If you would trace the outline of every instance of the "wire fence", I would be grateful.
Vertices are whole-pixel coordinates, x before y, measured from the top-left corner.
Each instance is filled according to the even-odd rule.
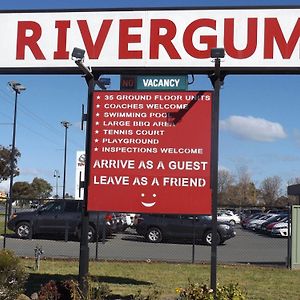
[[[162,234],[166,234],[166,230],[173,231],[172,226],[176,226],[175,232],[182,232],[181,236],[169,234],[160,240],[155,240],[155,231],[146,230],[144,235],[138,227],[146,218],[133,214],[115,213],[96,213],[90,220],[89,235],[91,239],[89,246],[90,259],[96,260],[129,261],[151,261],[197,263],[209,263],[211,259],[211,247],[197,235],[201,230],[197,223],[198,219],[176,216],[172,216],[174,223],[168,216],[166,220],[167,228],[157,223],[156,227],[160,229]],[[288,262],[288,232],[286,222],[289,218],[288,211],[283,209],[273,209],[262,212],[261,208],[244,208],[237,211],[229,208],[219,208],[218,220],[227,218],[225,222],[232,223],[235,235],[222,242],[217,249],[217,257],[218,263],[237,264],[235,263],[287,266]],[[22,237],[22,230],[26,231],[28,227],[18,225],[13,231],[9,220],[8,228],[4,229],[5,209],[5,204],[0,204],[0,226],[2,247],[13,250],[20,257],[35,257],[38,249],[41,257],[74,259],[79,258],[79,248],[80,230],[74,231],[74,221],[80,224],[80,215],[74,213],[71,218],[66,218],[63,212],[61,219],[54,215],[40,214],[40,223],[44,222],[44,232],[39,233],[35,227],[39,225],[32,218],[29,223],[29,234]],[[42,202],[36,201],[27,201],[23,200],[13,206],[13,217],[22,213],[31,215],[36,214]],[[250,215],[265,216],[265,220],[257,218],[257,226],[253,228],[253,222],[249,225]],[[197,225],[191,227],[188,232],[185,226],[186,222]],[[268,221],[267,216],[272,216],[274,222]],[[153,234],[154,240],[150,238],[149,233]],[[229,216],[236,218],[234,222]],[[274,216],[282,216],[277,220]],[[25,221],[19,220],[24,225]],[[280,224],[276,228],[275,224]]]

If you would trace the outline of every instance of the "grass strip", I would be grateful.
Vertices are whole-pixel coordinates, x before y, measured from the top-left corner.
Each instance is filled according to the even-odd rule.
[[[123,296],[131,294],[136,294],[139,289],[144,294],[148,294],[150,289],[156,289],[161,291],[161,299],[175,299],[176,295],[175,288],[184,287],[189,283],[187,281],[210,284],[210,266],[198,264],[184,264],[145,262],[123,262],[91,261],[89,267],[90,274],[94,280],[100,282],[108,284],[113,294],[119,294]],[[219,265],[217,276],[219,284],[238,283],[240,287],[247,290],[248,299],[263,300],[300,300],[300,271],[294,271],[288,270],[282,267],[268,267],[249,265]],[[30,276],[26,287],[28,296],[33,292],[39,290],[40,285],[52,280],[66,280],[72,278],[77,278],[78,272],[78,261],[74,260],[63,260],[47,259],[41,261],[39,271],[34,271],[34,260],[30,259],[23,259],[22,261],[30,274]]]

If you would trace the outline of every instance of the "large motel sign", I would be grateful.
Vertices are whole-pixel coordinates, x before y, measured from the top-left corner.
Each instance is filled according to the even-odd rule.
[[[0,12],[0,24],[5,30],[0,31],[0,39],[4,42],[0,51],[0,73],[81,73],[70,57],[73,48],[77,47],[86,50],[85,65],[92,67],[92,71],[87,78],[89,89],[88,97],[86,159],[84,210],[83,219],[85,227],[80,250],[81,284],[88,271],[88,256],[87,233],[88,210],[107,209],[177,213],[210,213],[210,186],[216,195],[216,174],[212,180],[209,171],[213,162],[212,173],[217,174],[217,142],[210,147],[210,128],[213,132],[212,141],[218,137],[218,105],[211,110],[211,102],[218,100],[221,77],[226,73],[299,73],[300,7],[286,8],[231,8],[203,9],[124,10],[90,11],[18,11]],[[129,106],[129,101],[119,100],[127,93],[94,93],[95,79],[102,73],[178,74],[209,73],[216,91],[213,95],[209,92],[204,93],[176,92],[184,100],[176,102],[188,105],[184,107],[167,106],[167,101],[160,101],[154,98],[170,96],[170,92],[130,93],[138,97],[150,97],[148,101],[134,101],[137,108]],[[222,73],[219,58],[215,59],[215,69],[212,65],[211,48],[225,48],[226,57],[222,62]],[[212,255],[212,268],[216,269],[216,250]],[[128,116],[132,113],[141,113],[146,117]],[[216,220],[216,205],[213,205],[213,220]],[[216,287],[216,277],[214,273],[212,288]],[[162,116],[150,118],[151,113]],[[188,201],[182,201],[185,193]],[[141,153],[142,148],[150,152]]]
[[[190,73],[211,71],[210,48],[225,47],[226,59],[222,64],[222,69],[231,72],[247,73],[252,72],[297,72],[300,65],[299,52],[300,20],[300,8],[233,8],[229,9],[184,9],[101,11],[37,11],[31,12],[21,11],[0,12],[0,23],[5,30],[0,31],[0,39],[4,42],[0,51],[0,73],[23,73],[35,72],[70,73],[78,71],[70,59],[70,54],[75,46],[86,50],[85,63],[92,67],[94,71],[119,73],[130,70],[141,70],[144,74],[150,71],[167,72],[182,71]]]

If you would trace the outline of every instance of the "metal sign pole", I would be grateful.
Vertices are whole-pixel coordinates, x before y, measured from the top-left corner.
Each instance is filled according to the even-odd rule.
[[[85,171],[84,182],[79,182],[80,188],[84,186],[84,193],[82,209],[81,222],[80,248],[79,259],[79,274],[78,279],[80,288],[83,294],[84,298],[86,298],[88,294],[88,283],[87,279],[89,267],[89,250],[88,241],[89,219],[89,214],[87,209],[88,199],[89,176],[90,172],[90,160],[91,138],[92,119],[93,101],[93,96],[95,84],[94,76],[90,69],[86,67],[83,63],[84,58],[85,50],[75,47],[72,52],[71,57],[79,68],[84,74],[85,79],[88,85],[87,113],[88,114],[82,116],[82,126],[84,121],[86,121],[86,130],[85,153]]]
[[[84,296],[87,295],[88,289],[88,284],[87,279],[89,267],[89,256],[88,235],[89,219],[89,215],[87,210],[88,196],[88,191],[90,168],[90,155],[91,135],[92,109],[93,95],[95,83],[93,76],[87,80],[88,86],[88,103],[87,108],[86,129],[85,162],[85,169],[84,192],[83,206],[82,217],[81,234],[80,245],[79,270],[79,284]]]
[[[215,59],[215,71],[210,78],[214,87],[214,93],[212,107],[212,134],[211,167],[211,178],[212,200],[212,233],[211,256],[211,280],[210,285],[214,292],[214,298],[216,298],[217,276],[217,245],[218,241],[217,224],[217,218],[218,178],[218,158],[219,136],[219,102],[221,82],[220,65],[220,58],[224,56],[224,49],[215,48],[211,50],[211,57]]]

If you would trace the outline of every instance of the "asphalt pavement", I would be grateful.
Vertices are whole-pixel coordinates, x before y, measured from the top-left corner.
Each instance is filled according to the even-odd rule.
[[[204,245],[197,245],[193,246],[192,242],[180,241],[174,241],[166,243],[153,244],[145,241],[143,237],[138,236],[133,229],[127,229],[125,232],[116,234],[112,237],[106,239],[104,243],[89,243],[90,259],[108,260],[143,261],[185,262],[190,262],[203,263],[210,262],[211,254],[211,247]],[[237,235],[217,248],[217,258],[219,263],[241,263],[260,264],[285,265],[287,257],[287,239],[283,238],[273,238],[247,231],[237,227],[236,229]],[[43,249],[42,257],[65,258],[79,258],[79,242],[74,240],[66,242],[62,239],[51,240],[43,238],[28,240],[17,239],[13,236],[6,238],[6,248],[11,249],[19,256],[28,257],[34,257],[34,249],[38,247]],[[0,245],[4,243],[2,238]]]

